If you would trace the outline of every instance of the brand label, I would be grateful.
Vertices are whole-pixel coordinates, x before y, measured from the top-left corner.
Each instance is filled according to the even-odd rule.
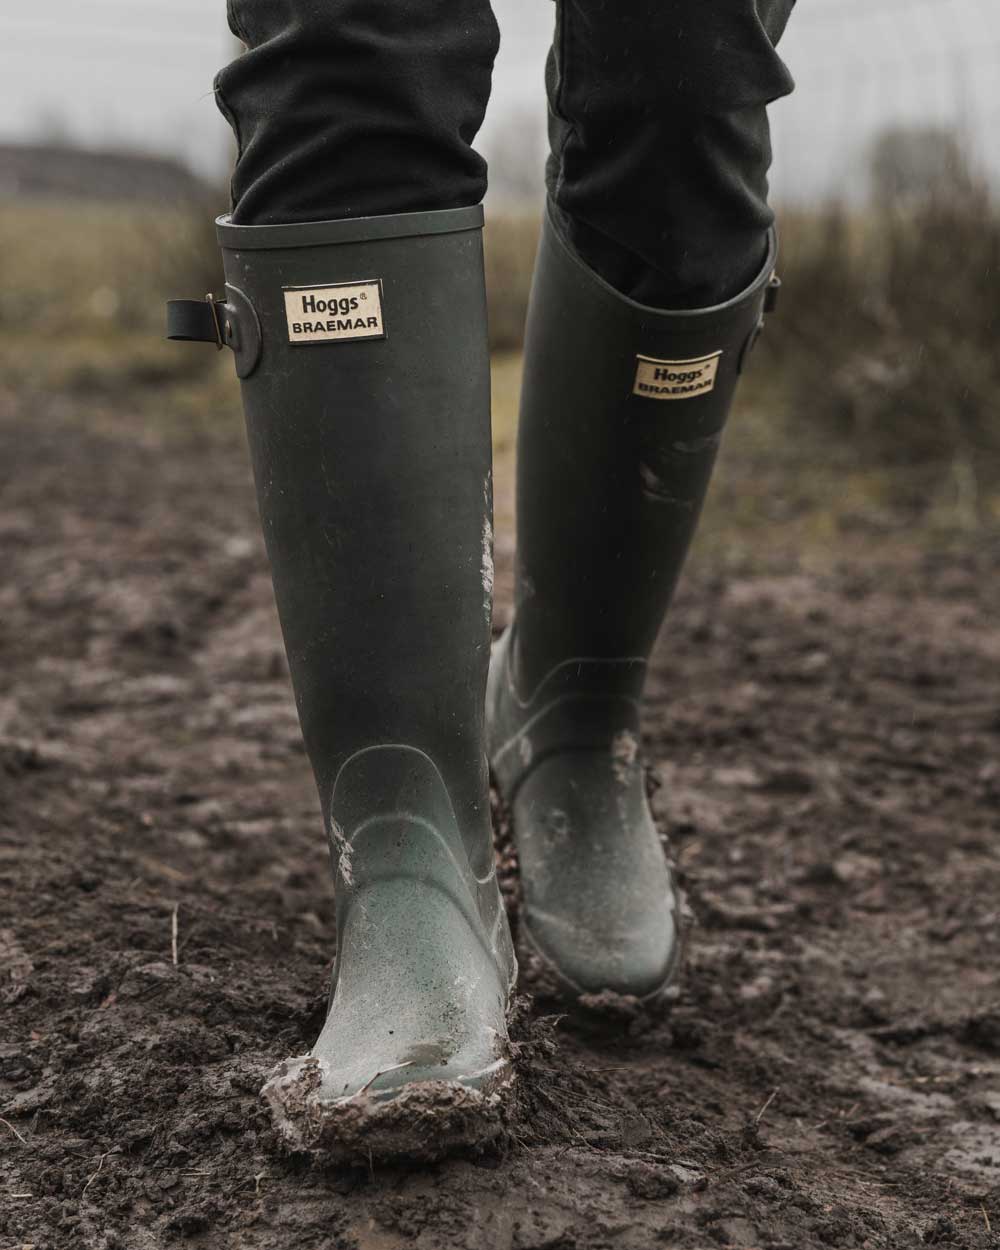
[[[290,343],[309,344],[368,338],[379,339],[387,337],[383,319],[381,281],[377,279],[315,287],[283,288]]]
[[[637,356],[637,370],[633,391],[635,395],[658,400],[679,400],[706,394],[712,391],[715,385],[721,351],[690,360],[673,361],[663,360],[642,356]]]

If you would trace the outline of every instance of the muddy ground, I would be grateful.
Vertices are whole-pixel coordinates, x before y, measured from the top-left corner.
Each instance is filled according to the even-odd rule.
[[[580,1250],[720,1246],[768,1249],[1000,1246],[1000,712],[997,547],[980,538],[933,556],[902,534],[891,557],[835,560],[818,573],[788,560],[741,569],[698,560],[682,587],[653,677],[646,746],[659,778],[655,809],[683,869],[697,921],[687,983],[670,1020],[643,1036],[596,1043],[530,1021],[523,1083],[531,1115],[504,1155],[416,1170],[325,1171],[279,1152],[255,1095],[269,1066],[308,1047],[321,1022],[335,930],[317,804],[297,729],[240,442],[155,428],[105,402],[0,397],[0,1248],[140,1250],[163,1247]],[[509,609],[510,533],[498,549],[499,623]],[[510,507],[504,466],[498,499]]]

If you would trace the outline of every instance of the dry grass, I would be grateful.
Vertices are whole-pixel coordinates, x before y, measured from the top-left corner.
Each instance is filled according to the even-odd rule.
[[[117,392],[154,385],[211,368],[207,353],[180,353],[163,339],[164,300],[181,292],[204,293],[222,288],[221,264],[213,243],[213,205],[187,210],[162,210],[88,202],[41,201],[26,204],[16,201],[0,202],[0,253],[3,257],[3,281],[0,285],[0,369],[7,384],[51,389]]]
[[[786,290],[741,393],[710,507],[715,533],[735,551],[766,530],[810,547],[834,545],[845,532],[865,534],[917,523],[949,532],[1000,522],[1000,357],[992,340],[1000,309],[1000,211],[983,188],[968,176],[936,192],[856,213],[836,208],[783,216],[781,270]],[[4,385],[125,401],[147,420],[181,428],[209,425],[229,437],[239,425],[238,393],[228,358],[203,345],[180,347],[162,340],[164,300],[222,288],[221,268],[214,238],[214,203],[176,212],[105,205],[0,203],[0,251],[5,261],[0,295],[0,368]],[[520,372],[518,355],[538,233],[537,215],[494,216],[487,229],[486,252],[494,367],[494,425],[498,461],[512,456]]]
[[[489,300],[491,348],[495,351],[509,351],[519,349],[523,339],[523,328],[540,228],[540,217],[536,214],[490,217],[485,232],[486,279]]]
[[[891,475],[895,502],[912,511],[922,511],[949,492],[972,525],[1000,485],[1000,357],[994,343],[1000,308],[1000,212],[984,187],[971,180],[917,202],[853,216],[835,207],[808,218],[788,218],[784,224],[784,311],[771,324],[762,355],[789,386],[793,420],[810,441],[854,468],[877,468]]]

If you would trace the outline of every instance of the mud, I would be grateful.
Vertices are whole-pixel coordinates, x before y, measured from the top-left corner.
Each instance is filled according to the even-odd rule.
[[[479,1157],[504,1134],[517,1112],[517,1079],[507,1058],[496,1082],[487,1090],[470,1089],[455,1082],[413,1082],[390,1099],[380,1099],[363,1089],[351,1098],[332,1103],[315,1097],[323,1079],[320,1061],[309,1057],[285,1061],[270,1075],[262,1093],[272,1112],[272,1122],[292,1151],[309,1152],[314,1164],[343,1164],[374,1169],[376,1160],[408,1163],[435,1162],[450,1154]]]
[[[0,664],[0,1246],[95,1250],[172,1247],[572,1250],[733,1247],[773,1250],[997,1246],[1000,1227],[1000,717],[997,550],[981,540],[932,556],[904,537],[891,561],[851,560],[817,573],[784,557],[774,569],[696,564],[684,583],[653,673],[644,746],[659,775],[654,803],[696,917],[684,986],[668,1017],[633,1035],[594,1039],[534,1015],[518,1031],[524,1118],[493,1153],[417,1168],[315,1166],[282,1148],[258,1094],[268,1070],[309,1047],[322,1022],[335,933],[323,827],[296,724],[242,449],[235,439],[163,433],[112,410],[0,395]],[[497,545],[498,622],[510,605],[511,551],[508,534]],[[515,897],[516,865],[508,847],[500,867],[508,897]]]

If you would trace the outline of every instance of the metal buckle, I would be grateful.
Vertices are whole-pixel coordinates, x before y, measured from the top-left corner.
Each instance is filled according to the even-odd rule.
[[[215,298],[213,292],[206,293],[205,299],[211,311],[213,324],[215,331],[217,350],[221,351],[224,346],[222,330]]]

